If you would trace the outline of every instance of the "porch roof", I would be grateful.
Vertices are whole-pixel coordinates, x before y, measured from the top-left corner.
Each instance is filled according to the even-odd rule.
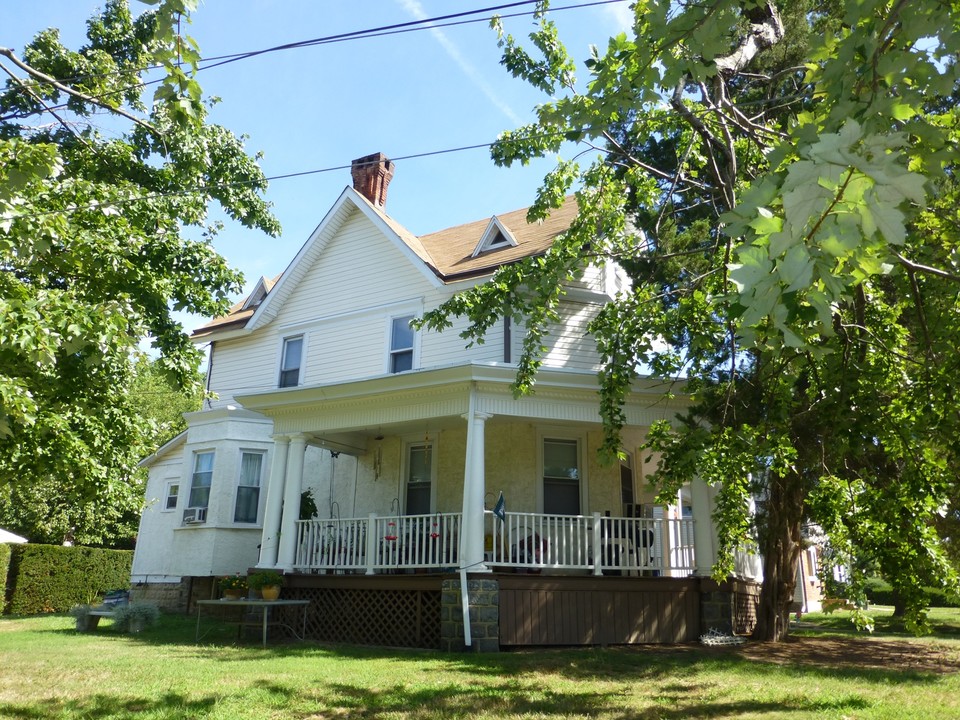
[[[534,419],[552,423],[600,424],[597,373],[574,370],[543,369],[538,373],[534,393],[517,399],[512,392],[517,367],[493,363],[466,363],[344,382],[281,389],[238,395],[235,399],[245,407],[274,419],[274,432],[280,434],[305,433],[315,438],[339,436],[344,445],[357,447],[362,453],[362,437],[371,437],[387,429],[403,430],[408,423],[421,428],[426,420],[434,429],[462,424],[461,417],[471,409],[491,415],[494,420],[505,417]],[[667,398],[667,391],[673,389],[673,382],[647,378],[637,380],[624,408],[629,425],[646,426],[659,419],[670,418],[687,404],[682,396]]]

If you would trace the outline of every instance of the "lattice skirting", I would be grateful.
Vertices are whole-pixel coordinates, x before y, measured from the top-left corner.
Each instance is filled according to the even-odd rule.
[[[440,620],[441,594],[439,590],[328,588],[297,588],[294,594],[298,598],[311,600],[307,616],[306,636],[314,640],[357,644],[440,649]]]

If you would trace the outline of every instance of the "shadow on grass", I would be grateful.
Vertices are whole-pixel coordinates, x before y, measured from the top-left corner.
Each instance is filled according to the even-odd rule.
[[[181,695],[171,693],[159,698],[149,699],[122,697],[100,694],[77,700],[66,700],[59,698],[50,698],[27,705],[0,702],[0,717],[22,720],[51,720],[55,718],[74,717],[96,720],[102,718],[132,717],[143,714],[166,720],[186,720],[209,715],[218,701],[213,696],[192,701]]]
[[[150,646],[183,646],[184,657],[199,657],[227,662],[259,661],[266,657],[315,659],[372,660],[386,659],[421,662],[426,659],[445,668],[487,678],[518,677],[547,673],[575,680],[655,681],[701,671],[768,674],[788,667],[811,679],[840,677],[874,684],[897,683],[932,683],[945,672],[957,671],[954,660],[937,649],[896,638],[866,638],[841,635],[797,636],[782,644],[748,644],[740,648],[706,648],[695,643],[676,646],[622,646],[606,648],[523,649],[492,654],[454,653],[437,655],[436,651],[287,641],[261,647],[259,631],[249,634],[239,643],[235,625],[204,617],[201,629],[205,636],[196,643],[196,617],[164,615],[159,625],[134,636],[117,633],[108,627],[97,629],[96,635],[109,635]],[[76,636],[73,628],[47,631]],[[952,655],[960,657],[960,646],[952,647]],[[231,652],[221,652],[227,646]]]
[[[779,660],[749,656],[762,646],[715,650],[696,645],[530,650],[484,655],[304,643],[272,645],[264,650],[256,642],[235,646],[236,629],[228,624],[211,628],[222,634],[225,644],[195,644],[196,617],[164,616],[158,626],[137,635],[117,634],[106,626],[96,632],[98,642],[110,638],[133,647],[179,647],[176,657],[187,662],[192,658],[224,663],[225,673],[230,663],[292,659],[299,681],[287,684],[265,664],[241,687],[195,697],[171,693],[158,697],[137,696],[137,688],[73,699],[41,698],[29,704],[0,703],[0,716],[37,720],[72,717],[95,720],[142,715],[163,720],[229,716],[238,707],[266,714],[275,709],[285,718],[374,718],[387,715],[415,718],[480,716],[622,718],[656,717],[666,719],[796,714],[805,717],[853,715],[882,701],[873,696],[872,685],[912,684],[919,689],[940,679],[935,673],[906,672],[901,663],[885,668],[829,667],[817,656],[803,663],[794,660],[809,653],[805,640],[786,644],[794,653]],[[777,683],[785,668],[803,677],[803,683],[754,698],[726,690],[736,683]],[[399,681],[378,683],[362,673],[365,659],[400,665]],[[832,695],[808,691],[821,678],[851,680]],[[77,640],[85,639],[73,630],[62,626],[41,630]]]
[[[528,717],[655,717],[663,720],[697,717],[734,717],[748,713],[782,712],[788,710],[811,713],[840,712],[867,708],[869,704],[857,696],[823,703],[811,697],[772,701],[705,702],[690,691],[659,694],[627,709],[621,692],[532,691],[516,682],[506,680],[499,683],[465,686],[452,684],[414,689],[404,685],[373,689],[345,683],[319,683],[308,691],[292,689],[273,683],[260,682],[233,695],[192,699],[173,693],[155,699],[135,698],[100,694],[78,700],[47,699],[29,705],[0,703],[0,717],[13,717],[23,720],[52,720],[65,717],[81,717],[89,720],[144,715],[161,720],[184,720],[228,713],[230,705],[244,701],[244,693],[256,689],[270,693],[273,707],[283,707],[283,718],[326,717],[328,712],[340,718],[378,717],[383,714],[400,715],[417,718],[495,716]]]

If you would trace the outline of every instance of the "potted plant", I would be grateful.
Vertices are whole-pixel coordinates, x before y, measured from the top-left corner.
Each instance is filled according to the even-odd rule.
[[[160,614],[159,609],[154,603],[129,603],[131,604],[117,606],[114,610],[114,627],[119,631],[126,631],[132,633],[138,633],[147,627],[156,623]]]
[[[248,587],[246,578],[236,573],[235,575],[222,577],[218,581],[219,587],[223,594],[223,599],[239,599],[243,597]]]
[[[246,579],[250,588],[260,591],[261,597],[265,600],[275,600],[279,597],[280,589],[283,583],[283,576],[280,572],[273,570],[260,570],[250,574]]]

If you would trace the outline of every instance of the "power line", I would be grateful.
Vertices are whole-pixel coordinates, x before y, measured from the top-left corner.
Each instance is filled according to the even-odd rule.
[[[538,0],[523,0],[511,3],[441,16],[290,43],[250,52],[213,57],[207,60],[224,60],[213,65],[207,65],[197,69],[203,70],[272,52],[346,41],[484,21],[487,18],[457,19],[478,14],[530,4]],[[306,176],[350,169],[352,165],[339,165],[323,168],[282,174],[244,182],[203,185],[177,192],[156,192],[129,199],[120,199],[107,204],[111,206],[124,205],[140,201],[173,197],[187,197],[200,192],[213,189],[249,186],[272,181]],[[491,147],[493,143],[489,142],[407,155],[393,158],[394,162]],[[54,210],[8,215],[7,219],[12,220],[78,212],[86,210],[94,210],[104,207],[104,203],[97,202],[86,206],[74,207],[67,210]],[[624,2],[624,0],[595,0],[591,2],[552,8],[551,12],[575,9]],[[536,11],[508,14],[501,17],[513,17],[531,15]],[[101,100],[124,90],[106,94],[94,99]],[[117,75],[131,73],[132,70],[123,70],[113,74]],[[151,81],[138,86],[142,88],[160,81]],[[556,133],[548,133],[540,137],[554,137]],[[34,85],[46,84],[41,81]],[[56,110],[59,106],[50,109]]]
[[[222,183],[196,186],[192,188],[174,192],[158,192],[148,193],[141,196],[107,202],[97,201],[85,206],[78,206],[67,209],[51,210],[5,215],[4,219],[11,221],[55,215],[71,215],[77,212],[101,210],[107,207],[122,206],[138,202],[167,198],[187,197],[205,191],[255,185],[260,183],[307,176],[351,169],[353,164],[340,165],[265,177],[261,179],[244,182]],[[494,143],[489,142],[438,150],[428,151],[390,158],[394,162],[417,159],[434,156],[491,147]],[[531,136],[531,139],[538,138],[556,137],[566,134],[558,132]]]
[[[204,66],[198,70],[205,70],[247,58],[278,51],[374,37],[379,37],[437,28],[443,28],[488,21],[487,17],[456,20],[458,18],[533,3],[541,0],[526,0],[505,5],[495,6],[464,12],[384,26],[295,42],[255,51],[204,58],[201,62],[220,60],[224,61]],[[626,2],[626,0],[594,0],[590,2],[550,8],[549,13]],[[528,11],[498,15],[502,18],[510,18],[534,15],[538,11]],[[441,22],[447,20],[451,22]]]
[[[211,65],[201,65],[197,70],[207,70],[234,62],[274,52],[363,39],[373,38],[439,28],[450,27],[488,21],[487,17],[462,20],[453,19],[534,3],[539,0],[524,0],[517,2],[435,17],[299,41],[253,51],[235,53],[200,59],[200,63],[222,60]],[[110,77],[159,69],[162,65],[152,65],[144,68],[130,68],[109,73],[91,74],[59,79],[63,82],[76,82],[86,79]],[[624,2],[627,0],[594,0],[589,2],[550,8],[551,13]],[[100,100],[135,89],[140,89],[162,82],[161,78],[95,97]],[[500,15],[503,19],[533,15],[538,11],[528,11]],[[45,85],[50,83],[38,80],[15,90]],[[50,109],[57,110],[67,107],[63,103]]]
[[[522,1],[430,18],[411,21],[362,30],[344,33],[285,44],[246,53],[209,58],[216,61],[223,58],[221,62],[199,68],[205,70],[241,60],[268,53],[354,39],[382,34],[392,34],[388,31],[398,31],[405,28],[412,29],[427,29],[419,26],[504,9],[535,3],[541,0],[520,0]],[[523,15],[532,13],[519,13]]]

